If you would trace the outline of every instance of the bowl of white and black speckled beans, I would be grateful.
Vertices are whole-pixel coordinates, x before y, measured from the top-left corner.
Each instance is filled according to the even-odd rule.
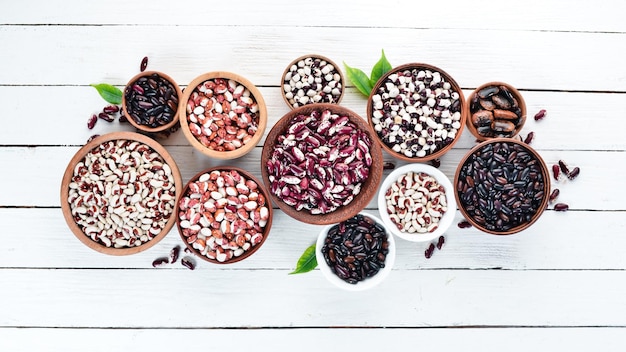
[[[507,83],[499,82],[490,82],[482,85],[475,89],[468,97],[467,102],[469,112],[467,126],[468,130],[480,141],[498,137],[515,137],[522,129],[525,123],[527,110],[525,102],[520,92],[515,88]]]
[[[164,131],[174,126],[178,123],[178,111],[179,101],[182,95],[181,90],[175,81],[169,76],[161,72],[153,71],[145,71],[131,78],[125,87],[122,98],[122,105],[123,113],[131,125],[140,130],[146,132],[157,132]]]
[[[194,79],[185,90],[179,108],[180,122],[183,133],[192,146],[207,156],[218,159],[232,159],[240,157],[253,150],[263,137],[267,122],[267,111],[265,102],[259,90],[248,79],[236,74],[222,71],[205,73]]]
[[[526,144],[509,138],[494,138],[481,143],[469,151],[462,159],[456,171],[454,182],[455,194],[459,209],[465,218],[475,227],[490,234],[503,235],[513,234],[525,230],[537,221],[548,205],[550,193],[550,176],[546,164],[535,150]]]
[[[374,130],[383,149],[396,158],[411,162],[423,162],[438,158],[450,150],[460,137],[466,122],[467,109],[463,93],[458,84],[444,71],[434,66],[420,63],[410,63],[395,68],[381,77],[371,91],[367,105],[367,116],[369,123]]]
[[[330,103],[339,104],[344,94],[344,77],[339,67],[331,60],[323,56],[314,54],[299,57],[290,63],[285,69],[281,78],[281,92],[284,100],[291,109],[293,109],[304,105],[318,103]]]
[[[316,244],[316,257],[320,270],[327,280],[338,287],[346,290],[359,291],[370,289],[378,285],[389,275],[395,262],[396,250],[394,238],[387,230],[380,219],[372,215],[363,212],[337,224],[328,225],[320,232]]]
[[[178,167],[170,155],[159,143],[144,135],[132,132],[114,132],[95,138],[79,150],[70,161],[63,176],[61,187],[61,206],[65,220],[76,237],[87,246],[99,252],[111,255],[125,255],[134,254],[152,247],[166,236],[175,223],[175,210],[176,202],[182,191],[182,180]]]

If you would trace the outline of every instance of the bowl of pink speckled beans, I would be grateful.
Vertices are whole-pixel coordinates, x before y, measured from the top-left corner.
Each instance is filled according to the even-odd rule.
[[[185,186],[176,208],[178,230],[184,243],[196,255],[202,259],[212,263],[221,264],[235,263],[249,257],[261,247],[267,238],[272,224],[273,211],[266,191],[261,182],[248,172],[237,167],[219,166],[204,170],[195,175]]]
[[[241,157],[253,149],[260,141],[264,133],[267,123],[267,114],[266,105],[260,92],[248,79],[236,74],[222,71],[205,73],[194,79],[184,91],[178,110],[181,127],[183,133],[192,146],[209,157],[223,160]]]

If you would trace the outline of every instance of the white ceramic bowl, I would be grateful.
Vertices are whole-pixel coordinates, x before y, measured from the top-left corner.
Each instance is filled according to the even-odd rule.
[[[402,166],[396,169],[387,176],[383,181],[379,190],[378,199],[378,205],[380,217],[387,230],[399,237],[405,240],[415,242],[424,242],[431,241],[444,234],[453,222],[457,208],[457,205],[452,184],[448,177],[435,167],[429,165],[418,163],[413,163]],[[385,196],[386,192],[391,186],[395,182],[403,175],[410,172],[418,173],[423,172],[434,177],[440,185],[444,187],[446,196],[447,206],[447,210],[440,219],[438,227],[433,232],[419,233],[411,233],[399,230],[397,226],[393,223],[387,210],[386,200]]]
[[[378,271],[375,275],[353,284],[348,283],[340,278],[334,273],[326,262],[322,253],[322,248],[326,239],[328,231],[337,224],[327,225],[319,234],[316,244],[316,257],[320,270],[327,280],[338,287],[345,290],[352,291],[361,291],[369,289],[381,283],[391,271],[395,262],[396,248],[394,238],[390,233],[388,229],[379,218],[361,211],[360,215],[366,216],[372,219],[378,224],[382,225],[386,229],[388,244],[388,252],[385,258],[385,266]]]

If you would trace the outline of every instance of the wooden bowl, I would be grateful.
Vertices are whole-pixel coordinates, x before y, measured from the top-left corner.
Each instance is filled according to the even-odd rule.
[[[289,108],[292,109],[305,105],[316,103],[328,103],[339,104],[343,97],[345,90],[345,78],[339,66],[331,60],[324,56],[315,54],[310,54],[301,56],[291,62],[285,69],[282,74],[280,84],[282,97]],[[295,102],[294,97],[290,98],[287,95],[286,86],[289,86],[290,79],[287,79],[287,76],[293,66],[297,67],[297,72],[308,67],[312,69],[308,76],[313,76],[314,81],[308,89],[302,89],[308,101],[304,103]],[[320,71],[324,67],[313,67],[313,63],[309,64],[307,61],[311,59],[314,61],[321,60],[320,63],[326,62],[324,66],[329,64],[333,67],[335,72],[340,76],[337,81],[340,86],[335,88],[340,90],[339,98],[332,98],[333,95],[324,91],[328,81],[325,79],[325,75],[321,72],[316,73],[316,68]],[[316,93],[312,96],[307,95],[310,90]],[[297,92],[290,91],[295,96]],[[302,72],[301,76],[306,74],[306,72]],[[336,87],[329,87],[331,90]],[[314,80],[319,79],[319,82]]]
[[[263,136],[267,123],[267,111],[265,102],[259,90],[249,81],[243,77],[233,73],[220,71],[203,74],[194,79],[184,91],[179,109],[180,120],[181,128],[185,136],[192,146],[207,156],[218,159],[228,160],[240,157],[252,150],[259,142]],[[232,147],[231,150],[222,150],[218,145],[213,148],[208,146],[211,142],[215,142],[219,139],[213,139],[220,134],[228,134],[224,132],[216,131],[210,135],[192,133],[190,117],[192,115],[189,110],[192,105],[188,106],[189,101],[195,106],[200,104],[199,100],[196,96],[200,91],[202,85],[209,81],[214,81],[221,78],[227,82],[231,81],[243,86],[246,90],[250,92],[250,96],[256,104],[256,117],[251,118],[258,122],[256,130],[253,134],[250,134],[245,143],[239,147]],[[237,129],[242,129],[246,130],[250,124],[245,121],[248,117],[241,113],[236,113],[232,120]],[[208,132],[212,127],[208,126],[212,124],[218,125],[214,122],[210,123],[206,122],[205,127]],[[226,85],[231,95],[234,95],[227,83]],[[198,100],[197,105],[194,100]],[[237,122],[241,125],[236,126]]]
[[[383,171],[382,152],[377,143],[373,132],[364,119],[354,112],[342,106],[327,103],[306,105],[289,112],[280,119],[270,131],[264,144],[261,159],[261,171],[264,182],[269,191],[271,199],[280,209],[293,218],[306,223],[320,225],[327,225],[341,222],[359,213],[372,199],[376,193],[381,180]],[[310,115],[314,110],[320,113],[326,110],[341,116],[347,116],[350,122],[354,123],[357,128],[365,133],[371,141],[370,152],[372,161],[367,179],[362,183],[361,190],[349,204],[338,207],[335,211],[324,214],[312,214],[307,209],[297,210],[272,193],[267,164],[275,148],[279,136],[284,135],[293,119],[300,115]]]
[[[537,221],[548,205],[550,190],[550,176],[547,166],[541,157],[533,148],[522,142],[509,138],[495,138],[482,142],[473,148],[463,157],[456,170],[454,181],[454,192],[458,208],[470,224],[484,232],[496,235],[509,235],[525,230]],[[498,228],[494,227],[499,219],[503,220],[502,215],[508,216],[512,213],[525,211],[523,202],[517,203],[518,198],[509,205],[504,196],[513,197],[510,192],[524,188],[526,192],[531,192],[526,189],[527,185],[516,185],[513,180],[525,180],[533,177],[529,172],[535,172],[542,180],[543,184],[541,188],[532,191],[533,198],[529,195],[525,197],[535,204],[534,211],[527,211],[523,219],[517,221],[508,228]],[[515,165],[518,160],[514,157],[509,161],[492,163],[494,159],[488,159],[488,154],[496,148],[503,148],[502,145],[507,145],[507,148],[517,148],[517,155],[525,151],[534,164],[534,168],[526,174],[521,170],[511,172],[512,168],[504,164]],[[463,171],[466,164],[473,164],[474,176],[464,175]],[[485,211],[477,212],[476,207],[484,209],[493,209],[494,218],[490,220]],[[482,162],[476,158],[481,155],[485,155]],[[480,213],[484,220],[478,219]],[[474,189],[471,193],[468,188]],[[500,178],[504,178],[506,182]]]
[[[453,78],[444,71],[437,67],[431,65],[420,63],[411,63],[399,66],[388,72],[379,79],[373,88],[368,99],[367,108],[367,116],[369,124],[375,132],[376,137],[383,149],[391,155],[401,160],[412,162],[425,162],[440,157],[452,148],[455,143],[459,140],[466,122],[467,109],[464,96],[462,90]],[[379,89],[384,90],[383,86],[391,76],[409,70],[416,70],[414,69],[435,72],[439,72],[442,79],[450,84],[450,90],[454,92],[458,93],[458,104],[457,108],[460,113],[455,135],[449,143],[436,148],[423,156],[414,155],[410,156],[405,155],[403,151],[394,151],[384,140],[385,129],[381,127],[377,127],[375,112],[380,109],[375,109],[374,96],[378,95]],[[391,125],[399,125],[403,129],[402,124],[419,126],[416,122],[420,124],[426,124],[426,122],[418,122],[419,115],[416,113],[408,113],[402,114],[407,121],[391,121]],[[385,104],[395,99],[392,97],[383,97],[381,101]],[[435,123],[441,124],[442,119],[431,114],[427,116],[432,116]],[[449,126],[445,131],[449,131],[453,128]],[[389,144],[395,144],[392,140]],[[420,144],[415,144],[416,148]],[[386,129],[393,129],[389,127]]]
[[[178,168],[175,162],[168,152],[158,143],[152,139],[142,134],[131,132],[113,132],[96,138],[81,148],[73,157],[70,161],[63,175],[60,192],[61,207],[65,219],[73,234],[84,244],[92,249],[105,254],[114,255],[128,255],[137,253],[145,250],[153,246],[163,239],[168,233],[174,224],[176,217],[171,213],[163,229],[152,239],[138,246],[121,248],[107,247],[103,243],[92,240],[77,223],[72,214],[73,206],[69,204],[70,185],[73,181],[74,173],[78,163],[82,161],[93,149],[107,142],[112,141],[125,140],[138,142],[149,147],[157,153],[165,162],[170,167],[174,182],[175,194],[174,203],[172,206],[172,212],[174,211],[175,205],[182,189],[182,179]],[[127,224],[130,219],[121,215],[123,223]],[[110,215],[109,211],[104,209],[105,215]]]
[[[269,201],[269,194],[261,182],[248,171],[232,166],[215,166],[204,170],[195,175],[188,181],[183,190],[181,197],[181,201],[177,203],[176,210],[176,224],[181,237],[187,248],[200,258],[211,263],[218,264],[229,264],[241,261],[249,257],[257,251],[263,244],[266,240],[270,232],[273,216],[273,210]],[[205,253],[202,252],[203,248],[199,246],[200,242],[196,243],[200,237],[200,234],[196,234],[187,236],[185,228],[182,225],[183,222],[178,215],[181,211],[181,204],[185,202],[186,197],[191,193],[198,192],[191,189],[192,185],[199,181],[202,175],[209,174],[214,171],[224,171],[228,172],[235,171],[247,180],[253,181],[258,185],[257,192],[259,195],[258,204],[267,208],[268,212],[268,217],[265,224],[262,228],[262,237],[259,242],[245,250],[241,255],[233,256],[225,261],[221,261],[216,258],[210,258],[207,254],[210,250],[207,244],[209,235],[203,239],[206,249]],[[205,213],[203,213],[202,218],[195,222],[202,228],[212,229],[210,223],[214,220],[219,222],[216,215],[208,209],[204,208]],[[220,236],[226,236],[221,227],[217,230]],[[217,210],[223,210],[228,208],[231,204],[229,204],[221,209],[217,206]],[[221,190],[218,187],[217,192],[227,192],[225,188]],[[216,219],[209,219],[215,215]],[[242,220],[238,216],[237,221]],[[236,237],[230,240],[236,241]],[[204,231],[200,229],[200,233]]]
[[[146,71],[138,74],[129,80],[129,81],[125,87],[122,96],[122,111],[129,123],[139,130],[150,133],[158,132],[167,130],[176,125],[179,119],[178,108],[182,94],[180,87],[177,84],[171,77],[161,72],[153,71]],[[171,83],[174,89],[176,98],[178,99],[178,102],[173,110],[173,116],[171,121],[163,125],[155,127],[151,127],[147,125],[138,123],[131,115],[129,108],[131,101],[127,100],[127,91],[132,90],[134,85],[140,78],[152,76],[153,75],[157,75]],[[165,108],[172,109],[166,105],[168,104],[159,104]]]
[[[525,102],[520,92],[514,87],[506,83],[494,81],[486,83],[475,89],[469,96],[466,102],[467,106],[467,129],[476,137],[478,141],[482,141],[498,137],[507,137],[512,138],[518,135],[525,123],[527,111]],[[492,132],[486,135],[479,133],[478,128],[480,126],[474,124],[474,113],[481,110],[486,110],[479,101],[480,99],[478,92],[491,87],[497,87],[499,93],[495,93],[499,99],[506,99],[507,102],[512,105],[510,109],[505,109],[517,114],[517,118],[510,120],[515,126],[514,130],[509,133],[501,133],[493,132],[492,128],[487,129]],[[489,98],[485,105],[492,109],[498,108]],[[496,115],[493,110],[491,116]],[[507,122],[506,118],[500,121]]]

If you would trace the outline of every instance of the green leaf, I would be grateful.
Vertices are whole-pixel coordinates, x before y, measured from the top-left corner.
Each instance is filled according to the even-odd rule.
[[[103,99],[109,103],[112,104],[118,105],[122,103],[122,91],[118,88],[109,84],[103,83],[99,84],[91,84],[91,86],[95,88]]]
[[[350,67],[344,61],[344,64],[348,78],[356,87],[362,94],[368,97],[372,89],[372,86],[369,78],[364,72],[359,69]]]
[[[316,250],[316,246],[317,245],[313,244],[305,250],[299,259],[297,263],[296,269],[288,274],[297,274],[309,272],[317,267]]]
[[[384,50],[382,50],[382,54],[380,60],[373,66],[370,78],[370,83],[373,88],[379,79],[386,73],[392,69],[391,65],[388,61],[384,53]]]

